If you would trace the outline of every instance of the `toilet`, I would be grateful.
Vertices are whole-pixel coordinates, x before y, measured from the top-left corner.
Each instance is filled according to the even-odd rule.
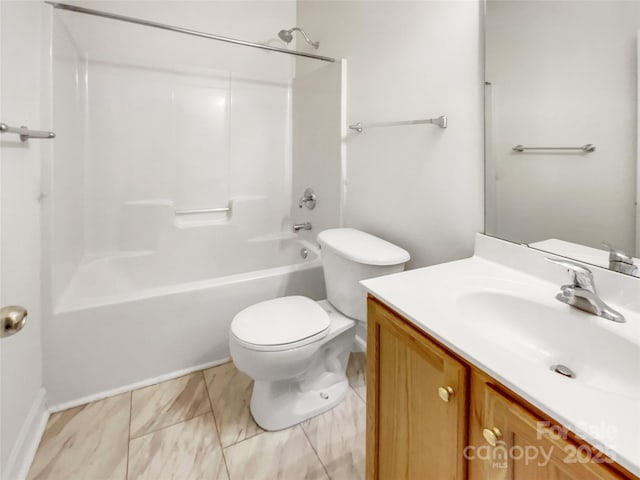
[[[361,322],[366,329],[366,292],[359,282],[364,279],[400,272],[410,257],[407,251],[382,239],[352,228],[340,228],[322,231],[317,238],[320,245],[327,295],[327,300],[317,301],[301,296],[287,296],[254,304],[237,314],[232,321],[230,329],[230,346],[231,356],[236,367],[254,380],[251,402],[251,411],[256,423],[266,430],[282,430],[331,409],[342,401],[349,387],[346,371],[349,354],[353,347],[356,327]]]

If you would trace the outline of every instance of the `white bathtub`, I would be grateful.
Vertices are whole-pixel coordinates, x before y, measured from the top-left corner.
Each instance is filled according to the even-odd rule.
[[[226,361],[228,357],[228,330],[232,317],[242,309],[257,302],[281,296],[300,294],[316,299],[326,298],[319,252],[314,245],[294,238],[275,238],[236,243],[227,249],[184,248],[172,254],[137,253],[100,258],[83,262],[56,307],[45,345],[45,366],[49,401],[54,411]],[[308,249],[308,256],[304,260],[299,253],[302,248]]]

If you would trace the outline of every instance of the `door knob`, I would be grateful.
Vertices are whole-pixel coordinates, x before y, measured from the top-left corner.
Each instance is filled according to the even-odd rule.
[[[0,309],[0,338],[10,336],[20,331],[24,327],[28,313],[26,309],[20,306],[14,306],[7,306]]]
[[[439,387],[438,390],[438,394],[441,399],[445,402],[449,402],[454,395],[455,393],[453,387],[449,386],[445,386],[443,387]]]
[[[501,431],[496,427],[490,429],[486,428],[483,431],[483,436],[489,445],[495,447],[500,440],[501,440],[503,436]]]

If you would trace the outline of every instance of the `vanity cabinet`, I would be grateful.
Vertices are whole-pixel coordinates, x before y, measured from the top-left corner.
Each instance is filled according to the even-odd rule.
[[[438,343],[401,316],[372,297],[368,299],[367,387],[367,435],[366,480],[588,480],[638,479],[580,441],[570,432],[565,432],[535,408],[493,379]]]
[[[466,463],[460,454],[466,443],[467,407],[469,368],[432,342],[379,303],[369,300],[367,391],[367,478],[385,480],[426,479],[425,472],[429,472],[429,478],[440,480],[458,480],[466,477]]]

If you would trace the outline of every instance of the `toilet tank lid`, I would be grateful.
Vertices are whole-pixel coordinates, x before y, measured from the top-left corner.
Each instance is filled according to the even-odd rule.
[[[338,228],[321,231],[318,236],[318,241],[323,249],[328,249],[341,256],[349,260],[359,263],[380,266],[386,266],[402,264],[410,260],[410,254],[405,250],[387,241],[367,233],[351,228]]]

